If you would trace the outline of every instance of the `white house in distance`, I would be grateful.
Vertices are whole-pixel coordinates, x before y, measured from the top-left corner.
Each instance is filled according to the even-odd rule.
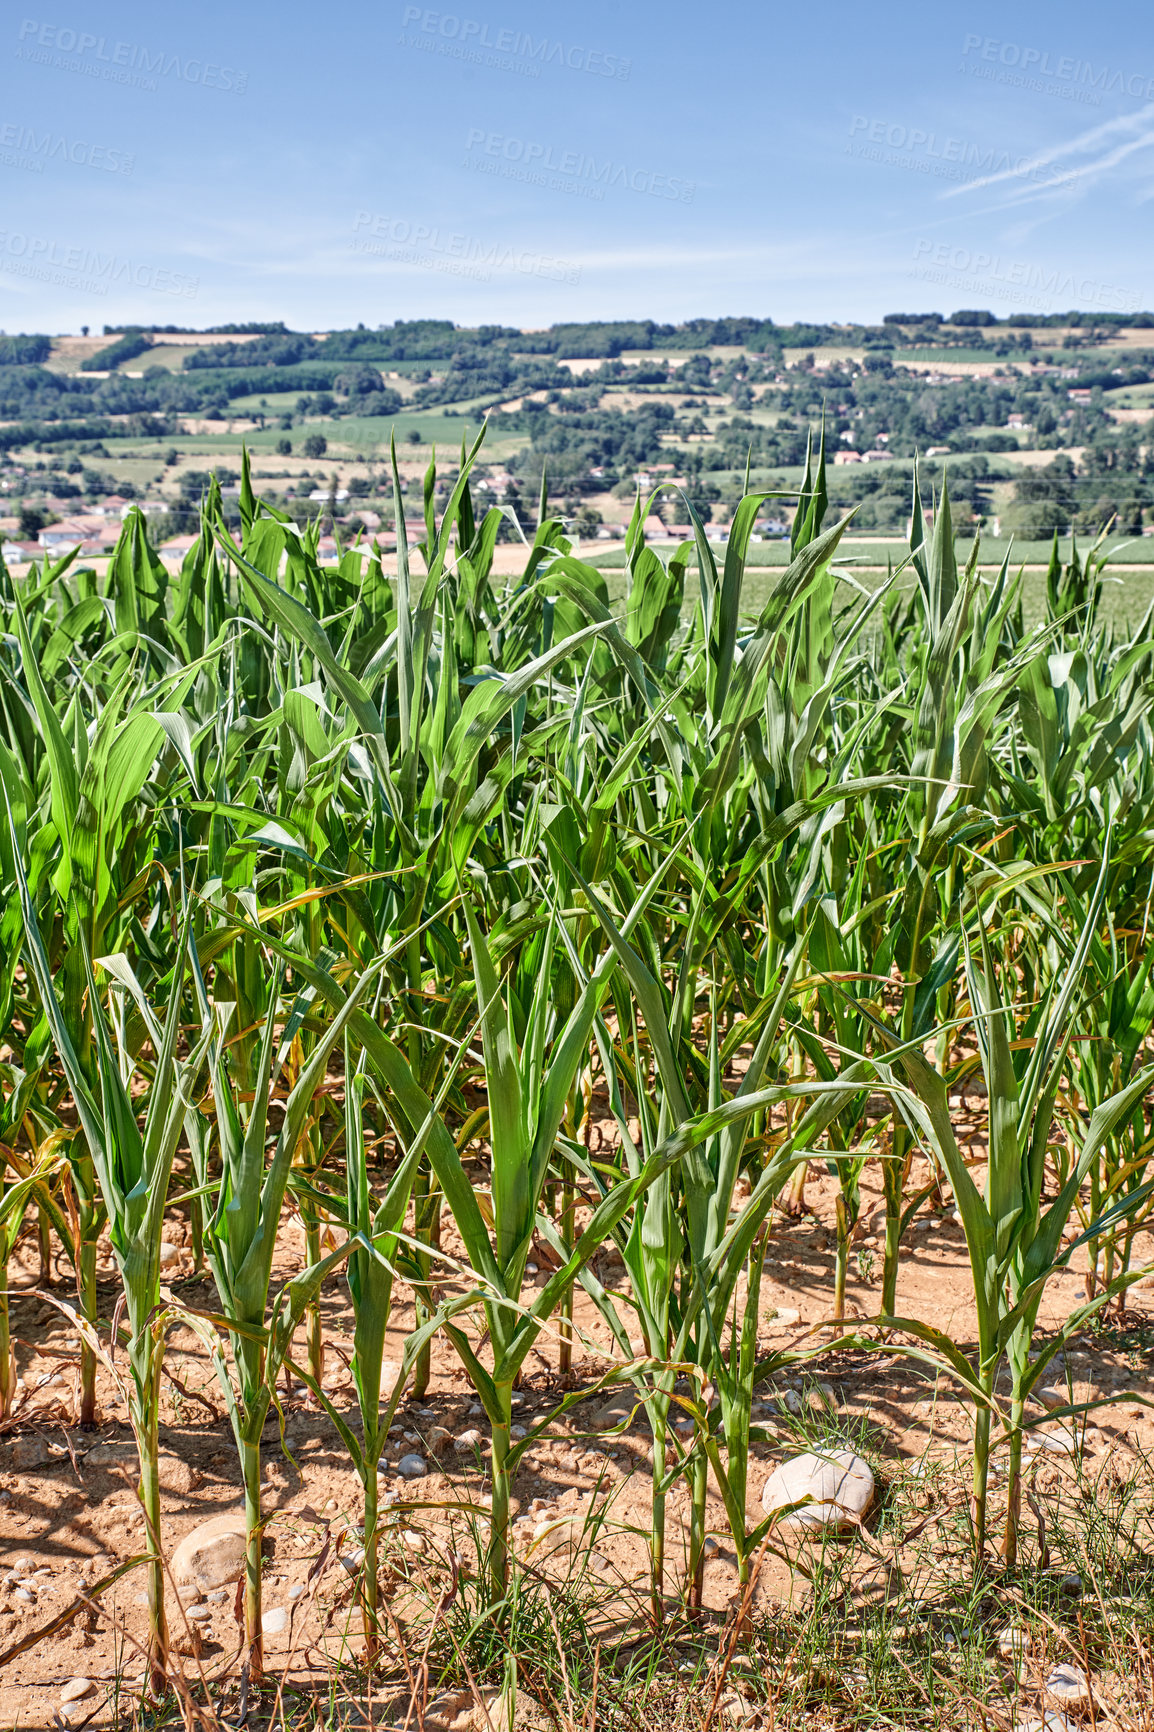
[[[476,490],[491,492],[500,499],[506,494],[514,479],[507,471],[496,471],[476,482]]]
[[[43,528],[38,535],[39,546],[46,551],[59,553],[76,547],[87,553],[99,553],[116,537],[110,526],[102,517],[85,515],[69,518]]]
[[[171,561],[179,565],[198,539],[197,535],[187,534],[172,537],[161,544],[157,550],[162,560],[167,562]]]
[[[18,542],[5,538],[0,545],[0,556],[7,567],[29,563],[41,556],[43,551],[36,542]]]

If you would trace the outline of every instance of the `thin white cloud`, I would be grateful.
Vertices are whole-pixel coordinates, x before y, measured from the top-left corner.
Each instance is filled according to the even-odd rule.
[[[1025,160],[1013,167],[982,177],[947,190],[942,198],[951,198],[1000,184],[1014,183],[1016,192],[1026,197],[1068,190],[1091,178],[1100,176],[1133,154],[1154,144],[1154,105],[1148,105],[1136,113],[1118,117]],[[1080,156],[1089,158],[1039,183],[1036,178],[1039,172]],[[1091,155],[1105,142],[1120,135],[1132,135],[1103,154]]]

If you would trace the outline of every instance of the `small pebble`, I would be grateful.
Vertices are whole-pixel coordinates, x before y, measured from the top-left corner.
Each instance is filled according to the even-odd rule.
[[[1048,1410],[1052,1410],[1069,1404],[1071,1399],[1066,1389],[1052,1386],[1042,1386],[1034,1388],[1033,1397],[1037,1402]]]
[[[63,1686],[60,1695],[61,1704],[68,1704],[83,1699],[94,1691],[95,1686],[91,1680],[82,1676],[76,1676]]]
[[[289,1614],[286,1607],[272,1607],[263,1613],[261,1625],[263,1634],[278,1634],[284,1632],[289,1626]]]
[[[1080,1667],[1068,1662],[1062,1662],[1053,1669],[1045,1681],[1045,1692],[1052,1699],[1065,1704],[1074,1705],[1090,1700],[1090,1689],[1086,1675]]]
[[[1035,1431],[1028,1434],[1024,1442],[1024,1457],[1028,1457],[1044,1453],[1066,1455],[1078,1455],[1081,1445],[1081,1438],[1073,1427],[1062,1427],[1054,1431],[1042,1432]]]
[[[36,1432],[29,1435],[18,1435],[12,1442],[11,1451],[12,1467],[18,1471],[28,1471],[42,1466],[48,1462],[50,1454],[48,1445],[45,1439]]]
[[[397,1464],[397,1471],[404,1479],[415,1479],[425,1477],[429,1471],[425,1458],[413,1452],[402,1456]]]

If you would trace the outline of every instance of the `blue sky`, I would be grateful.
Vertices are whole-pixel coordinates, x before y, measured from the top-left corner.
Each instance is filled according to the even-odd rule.
[[[1019,5],[799,5],[531,4],[524,0],[464,0],[457,12],[382,0],[315,5],[107,4],[87,0],[18,0],[0,25],[4,99],[0,125],[0,327],[59,332],[128,321],[201,327],[227,320],[282,318],[300,330],[426,316],[539,327],[563,319],[753,313],[778,319],[871,320],[893,310],[1129,310],[1154,307],[1154,32],[1139,0]]]

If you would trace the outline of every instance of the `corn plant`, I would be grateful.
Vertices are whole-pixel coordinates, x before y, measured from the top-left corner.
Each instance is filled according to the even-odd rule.
[[[185,911],[175,958],[164,1025],[158,1024],[131,968],[122,956],[102,959],[106,971],[130,993],[144,1021],[155,1057],[142,1120],[129,1086],[139,1056],[118,1042],[100,1006],[96,981],[81,933],[81,956],[88,982],[88,1014],[95,1050],[97,1082],[94,1088],[74,1047],[68,1021],[60,1005],[32,906],[21,860],[22,839],[12,825],[15,867],[25,913],[25,951],[97,1176],[109,1224],[111,1243],[123,1284],[128,1325],[128,1356],[131,1373],[129,1413],[138,1449],[141,1499],[149,1535],[149,1663],[154,1690],[165,1687],[168,1639],[165,1610],[160,1498],[158,1425],[166,1317],[160,1307],[160,1248],[169,1176],[203,1047],[182,1060],[176,1051],[188,951],[189,911]]]
[[[14,1065],[3,1065],[0,1071],[10,1086],[0,1109],[0,1312],[0,1422],[10,1418],[15,1390],[15,1364],[11,1341],[8,1284],[8,1263],[30,1206],[36,1202],[44,1220],[51,1221],[66,1244],[69,1236],[67,1223],[52,1193],[53,1182],[58,1179],[65,1164],[59,1148],[68,1135],[58,1126],[41,1135],[34,1100],[39,1081],[38,1074],[27,1075]],[[30,1146],[26,1154],[15,1146],[21,1130],[27,1135]]]
[[[147,863],[155,822],[155,811],[141,807],[140,795],[165,735],[155,711],[173,715],[195,677],[195,669],[168,671],[156,683],[140,684],[131,665],[121,666],[103,702],[91,701],[91,738],[83,709],[84,687],[72,691],[64,718],[59,717],[44,678],[43,657],[33,642],[20,595],[14,595],[14,613],[25,687],[21,694],[28,715],[36,719],[47,782],[47,831],[30,851],[23,920],[35,917],[46,927],[50,973],[59,972],[62,990],[57,1013],[65,1019],[72,1053],[95,1089],[96,1078],[87,959],[119,950],[150,879]],[[84,1316],[94,1322],[96,1245],[106,1217],[107,1200],[99,1183],[96,1163],[84,1130],[67,1146],[78,1209],[74,1251]],[[37,774],[28,758],[20,760],[6,750],[0,764],[12,813],[28,824],[37,812]],[[159,564],[141,541],[139,529],[128,525],[114,565],[121,596],[128,596],[141,573]],[[91,1427],[95,1417],[95,1360],[87,1343],[82,1347],[80,1424]],[[58,906],[62,918],[54,930],[53,911]]]
[[[1008,884],[994,869],[970,885],[977,921],[978,955],[967,946],[965,973],[988,1098],[989,1155],[984,1190],[979,1192],[958,1146],[951,1123],[945,1083],[915,1045],[902,1048],[879,1022],[874,1025],[893,1055],[890,1063],[909,1083],[898,1099],[908,1124],[938,1158],[953,1190],[969,1252],[978,1325],[978,1348],[972,1361],[945,1335],[913,1319],[896,1320],[928,1348],[935,1361],[960,1379],[975,1400],[973,1507],[975,1551],[980,1556],[985,1543],[991,1424],[997,1413],[1009,1447],[1008,1512],[1001,1551],[1010,1563],[1017,1557],[1025,1401],[1062,1345],[1112,1293],[1107,1288],[1091,1306],[1079,1308],[1033,1360],[1030,1354],[1036,1320],[1047,1283],[1081,1244],[1092,1241],[1154,1190],[1154,1182],[1126,1195],[1069,1245],[1062,1239],[1082,1186],[1109,1138],[1154,1084],[1154,1065],[1145,1066],[1097,1104],[1084,1124],[1062,1185],[1052,1203],[1043,1204],[1048,1149],[1060,1126],[1057,1099],[1085,985],[1085,968],[1106,881],[1108,849],[1074,950],[1020,1025],[1012,998],[1007,998],[987,924]],[[1010,1373],[1009,1414],[999,1410],[997,1381],[1003,1367]]]
[[[1085,1034],[1071,1049],[1072,1088],[1060,1096],[1060,1110],[1068,1105],[1072,1145],[1078,1145],[1082,1114],[1091,1113],[1132,1078],[1154,1025],[1154,982],[1150,981],[1154,952],[1119,934],[1111,908],[1103,907],[1104,935],[1095,934],[1087,953],[1082,1018]],[[1092,1300],[1101,1289],[1113,1289],[1115,1273],[1126,1277],[1131,1265],[1135,1237],[1154,1206],[1138,1199],[1154,1148],[1154,1123],[1149,1102],[1140,1098],[1107,1134],[1099,1161],[1093,1163],[1087,1175],[1085,1199],[1075,1204],[1084,1227],[1110,1213],[1117,1225],[1092,1240],[1088,1253],[1086,1297]],[[1119,1307],[1124,1307],[1126,1286],[1116,1289]]]
[[[245,1632],[251,1676],[258,1680],[264,1670],[261,1625],[261,1435],[279,1372],[292,1346],[293,1333],[326,1274],[347,1254],[343,1247],[302,1270],[269,1302],[276,1234],[293,1160],[331,1054],[342,1037],[348,1018],[381,970],[380,961],[362,972],[339,1015],[329,1020],[285,1101],[282,1126],[269,1153],[269,1109],[276,1080],[289,1053],[293,1016],[277,1038],[283,970],[278,966],[267,976],[267,1008],[252,1074],[254,1087],[248,1100],[231,1075],[233,1047],[228,1036],[236,1004],[210,995],[198,965],[196,973],[202,1020],[202,1039],[212,1083],[212,1125],[201,1124],[193,1137],[199,1189],[216,1191],[215,1213],[205,1224],[205,1257],[215,1282],[231,1344],[231,1372],[214,1331],[205,1334],[233,1428],[244,1484],[246,1533]],[[220,1177],[210,1180],[207,1153],[215,1142]],[[236,941],[255,950],[254,939]]]
[[[468,1299],[427,1311],[406,1341],[401,1369],[386,1397],[383,1381],[383,1354],[398,1267],[418,1290],[427,1284],[428,1269],[421,1240],[403,1231],[431,1119],[427,1120],[405,1151],[381,1199],[372,1195],[364,1121],[364,1096],[372,1082],[363,1050],[357,1055],[345,1034],[345,1113],[346,1225],[350,1232],[345,1271],[355,1320],[353,1370],[361,1421],[360,1437],[313,1377],[308,1379],[314,1398],[324,1407],[346,1447],[362,1485],[364,1499],[363,1558],[359,1574],[359,1591],[368,1660],[372,1665],[380,1648],[379,1589],[379,1522],[378,1467],[397,1405],[429,1339]],[[447,1094],[454,1072],[450,1072],[441,1092]],[[465,1057],[468,1043],[462,1043],[459,1060]]]

